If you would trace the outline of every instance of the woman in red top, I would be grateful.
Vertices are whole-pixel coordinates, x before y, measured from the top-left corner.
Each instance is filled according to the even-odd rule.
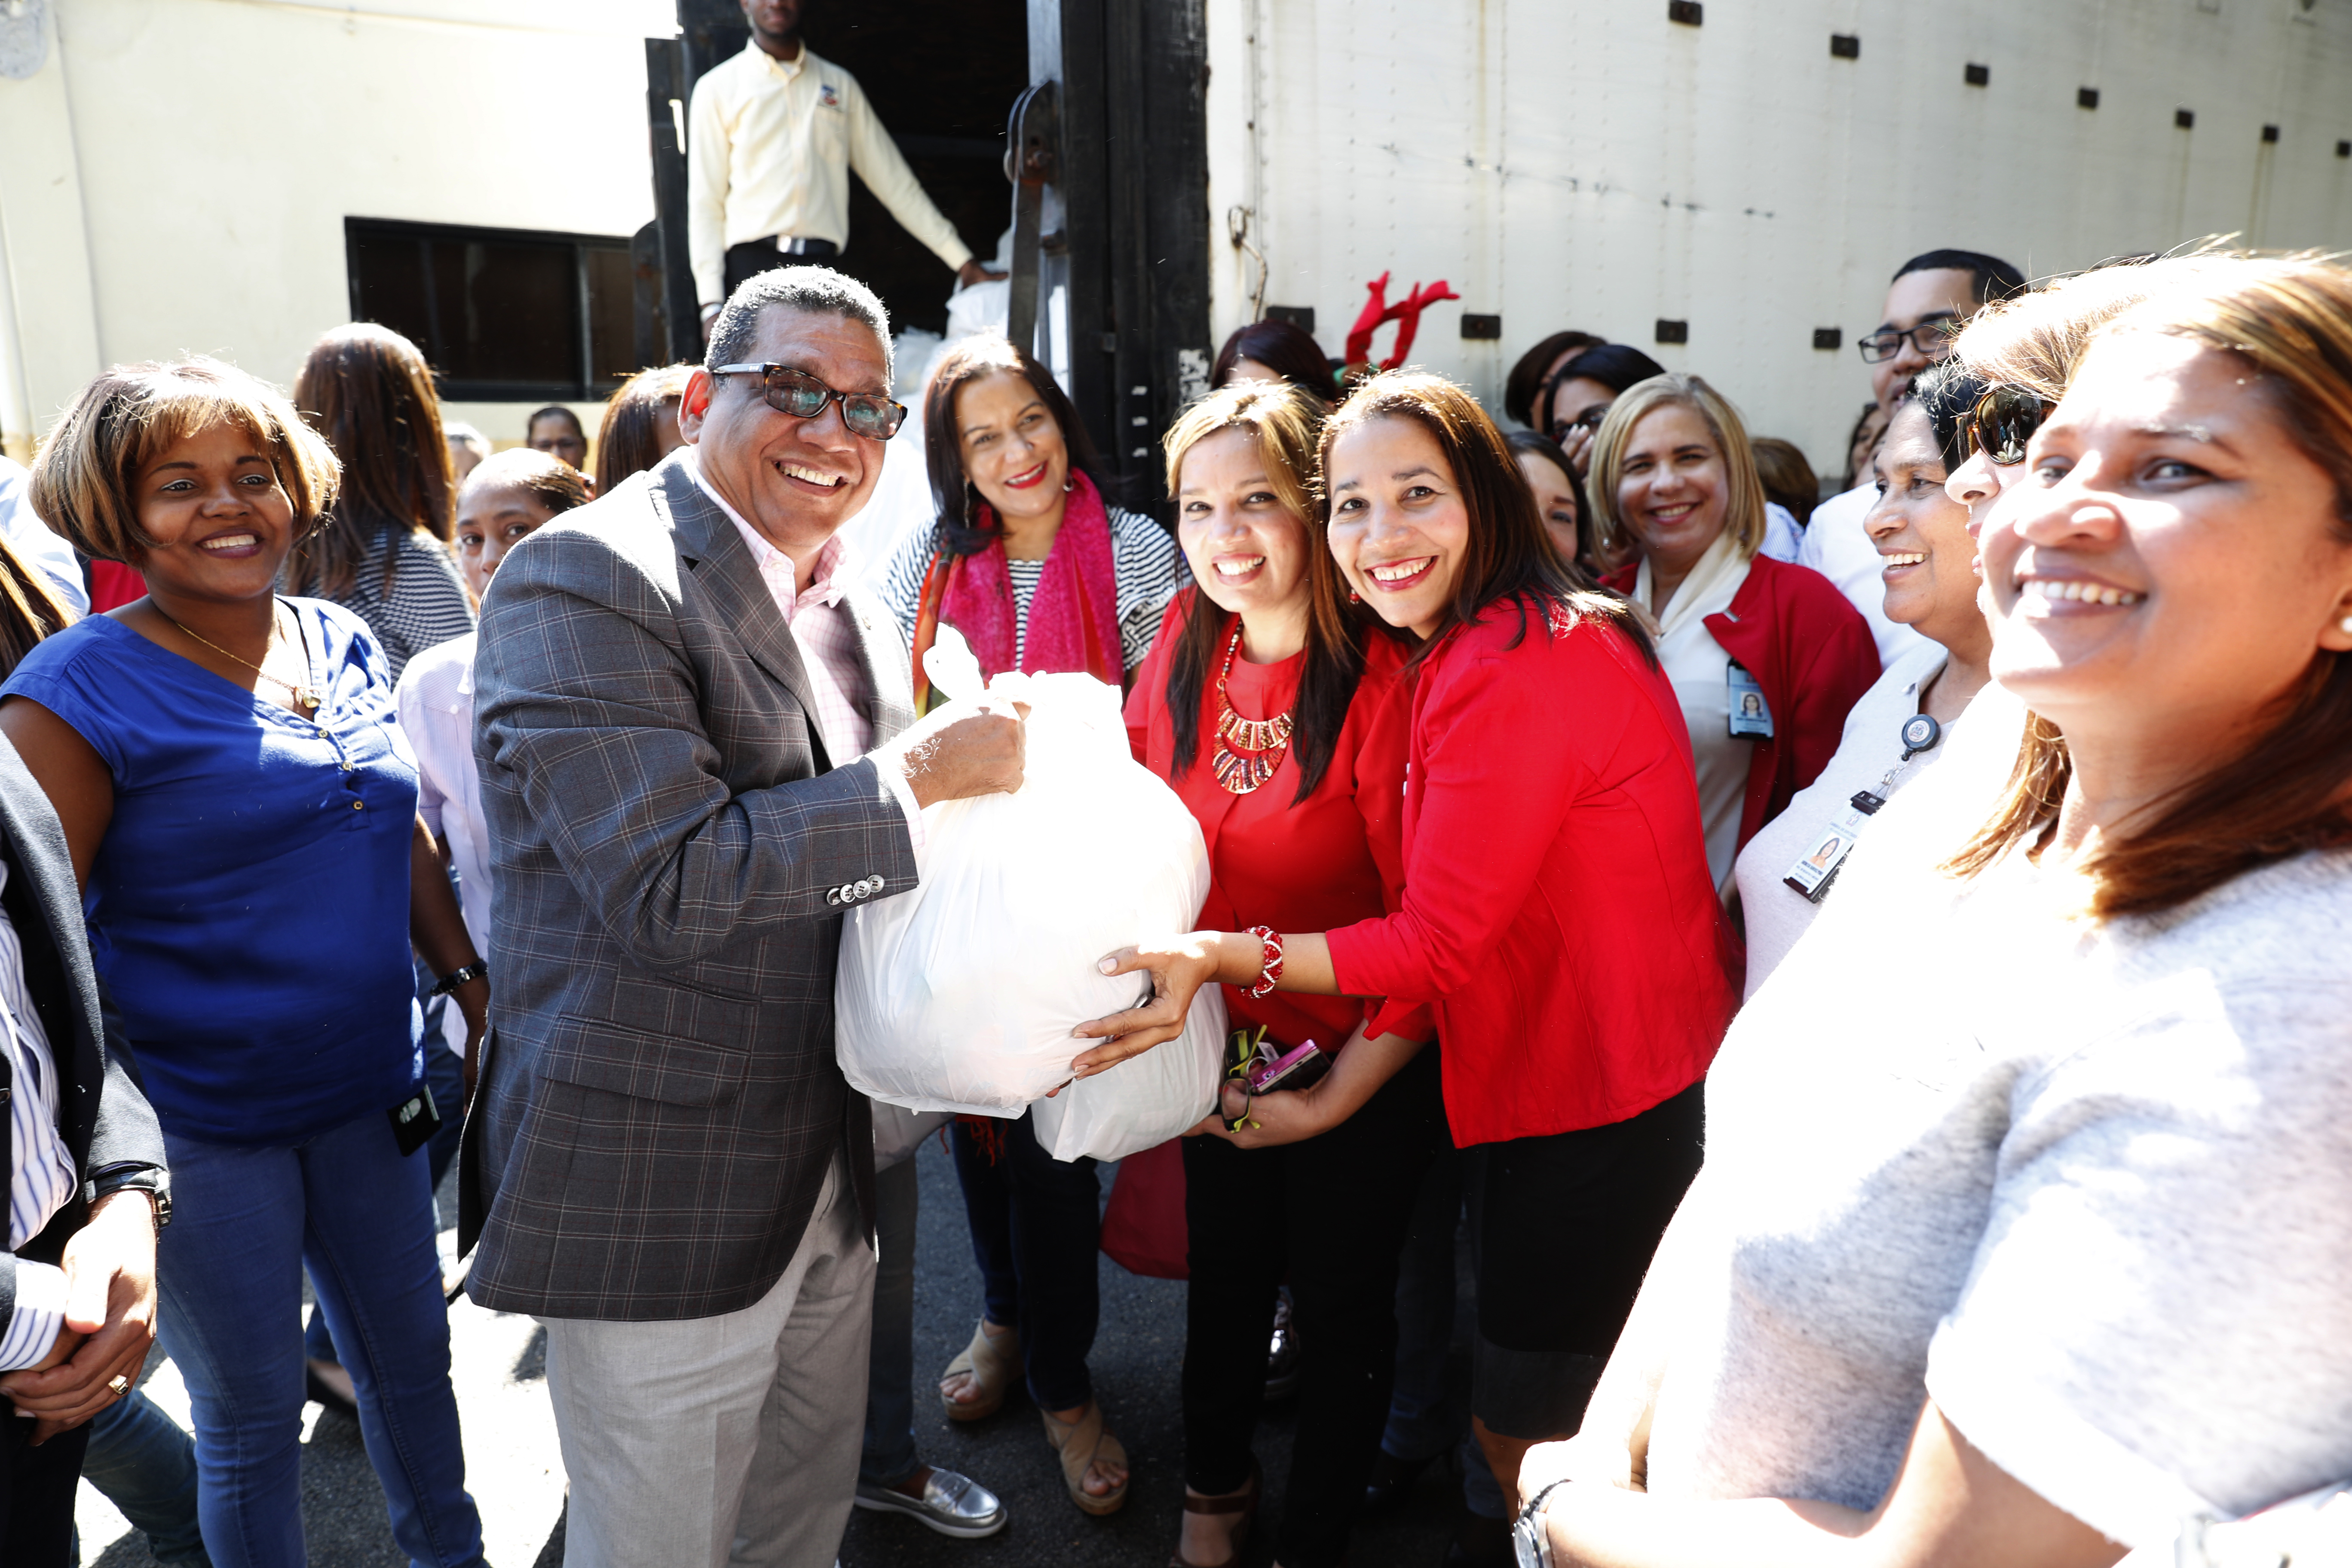
[[[1309,520],[1318,406],[1290,385],[1241,383],[1190,407],[1166,437],[1169,489],[1177,500],[1179,538],[1196,584],[1172,605],[1127,708],[1139,758],[1174,787],[1201,822],[1213,872],[1202,922],[1234,925],[1248,914],[1309,930],[1379,918],[1395,906],[1408,724],[1401,679],[1410,647],[1344,609],[1338,575]],[[1300,1406],[1276,1558],[1290,1568],[1321,1568],[1340,1559],[1370,1477],[1387,1409],[1397,1332],[1393,1311],[1398,1260],[1423,1173],[1445,1135],[1431,1019],[1416,1009],[1373,1030],[1358,998],[1228,989],[1231,1025],[1286,1050],[1311,1040],[1336,1062],[1313,1087],[1259,1097],[1235,1132],[1213,1114],[1182,1142],[1191,1246],[1183,1394],[1188,1498],[1177,1564],[1213,1568],[1235,1561],[1258,1493],[1251,1444],[1264,1396],[1276,1286],[1289,1279],[1300,1349]]]
[[[1322,447],[1329,546],[1348,583],[1388,622],[1424,639],[1412,685],[1402,825],[1404,886],[1398,912],[1318,931],[1276,932],[1255,910],[1255,931],[1203,931],[1105,959],[1106,973],[1150,970],[1157,994],[1151,1005],[1078,1027],[1108,1042],[1076,1059],[1079,1072],[1095,1072],[1176,1034],[1193,993],[1209,980],[1297,993],[1384,997],[1364,1027],[1377,1037],[1400,1009],[1431,1004],[1440,1030],[1445,1107],[1454,1142],[1465,1149],[1482,1236],[1473,1402],[1481,1445],[1507,1487],[1531,1442],[1572,1433],[1662,1231],[1699,1162],[1700,1082],[1734,1004],[1723,964],[1728,941],[1706,862],[1686,729],[1644,634],[1622,602],[1582,589],[1549,539],[1497,429],[1464,390],[1434,375],[1388,374],[1368,380],[1326,426]]]

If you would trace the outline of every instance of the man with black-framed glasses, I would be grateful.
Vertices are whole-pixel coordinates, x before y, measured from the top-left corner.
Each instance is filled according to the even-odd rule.
[[[1874,395],[1888,414],[1909,396],[1915,377],[1948,355],[1951,342],[1977,310],[2026,288],[2022,274],[2011,264],[1984,253],[1942,247],[1911,258],[1892,277],[1880,324],[1857,341],[1862,359],[1869,364]],[[1919,634],[1885,616],[1883,563],[1861,524],[1876,500],[1874,482],[1866,466],[1857,471],[1855,488],[1822,502],[1811,514],[1795,560],[1830,578],[1866,617],[1885,663],[1914,644]]]

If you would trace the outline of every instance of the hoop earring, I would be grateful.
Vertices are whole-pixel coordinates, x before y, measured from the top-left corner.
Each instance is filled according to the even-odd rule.
[[[1075,474],[1066,476],[1065,483],[1061,488],[1063,492],[1066,494],[1073,492],[1075,486]]]

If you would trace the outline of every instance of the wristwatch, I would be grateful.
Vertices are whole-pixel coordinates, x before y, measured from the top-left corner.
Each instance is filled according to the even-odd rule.
[[[478,960],[440,977],[430,989],[428,995],[434,997],[447,995],[474,980],[487,977],[490,972],[487,961]]]
[[[1569,1483],[1562,1479],[1548,1484],[1531,1499],[1513,1524],[1511,1538],[1517,1568],[1551,1568],[1548,1533],[1544,1526],[1543,1512],[1548,1500],[1554,1490]]]
[[[173,1207],[168,1173],[155,1166],[116,1167],[94,1173],[89,1180],[88,1201],[91,1204],[120,1191],[133,1190],[144,1193],[151,1200],[154,1225],[158,1234],[171,1223]]]

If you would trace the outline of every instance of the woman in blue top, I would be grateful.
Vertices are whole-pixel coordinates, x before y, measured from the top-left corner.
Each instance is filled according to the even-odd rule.
[[[357,1386],[365,1445],[387,1495],[395,1539],[415,1564],[463,1565],[480,1562],[480,1522],[466,1491],[426,1165],[408,1156],[432,1127],[417,1042],[409,945],[453,986],[469,1024],[468,1070],[487,1012],[488,982],[417,810],[415,760],[395,722],[383,654],[362,623],[338,605],[274,594],[281,563],[334,497],[336,459],[284,401],[240,371],[194,360],[115,369],[87,386],[40,453],[32,493],[42,517],[85,552],[142,570],[149,596],[47,638],[0,689],[0,725],[58,809],[85,894],[94,953],[164,1128],[176,1206],[158,1256],[162,1336],[193,1397],[205,1547],[218,1566],[300,1564],[301,1277],[306,1265]]]

